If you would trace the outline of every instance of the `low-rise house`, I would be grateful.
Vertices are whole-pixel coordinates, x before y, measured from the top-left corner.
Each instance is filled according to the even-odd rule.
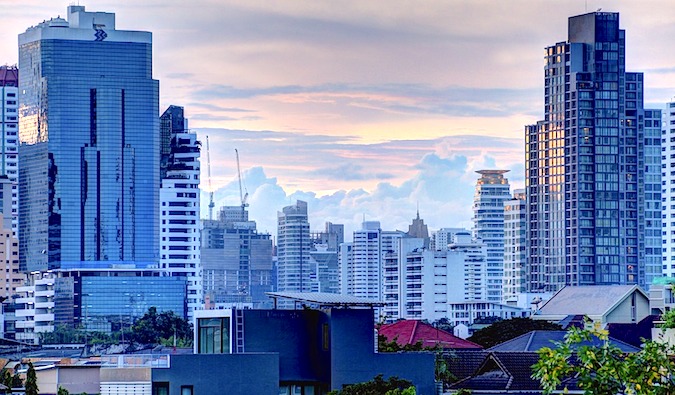
[[[398,345],[402,346],[420,344],[425,348],[438,348],[447,350],[452,349],[483,349],[480,345],[458,337],[448,332],[444,331],[422,321],[416,320],[403,320],[395,323],[382,325],[378,331],[378,335],[384,336],[388,342],[396,341]]]
[[[530,317],[535,320],[545,320],[550,322],[559,323],[571,316],[584,316],[603,329],[610,323],[637,323],[650,315],[649,297],[638,285],[595,285],[593,286],[567,286],[562,288],[535,313]]]

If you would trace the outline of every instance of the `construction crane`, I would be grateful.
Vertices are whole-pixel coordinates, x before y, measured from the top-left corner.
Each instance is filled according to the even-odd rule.
[[[210,195],[210,199],[208,207],[209,207],[209,220],[213,220],[213,209],[215,205],[214,202],[213,195],[214,197],[211,181],[211,171],[210,160],[209,139],[207,134],[206,139],[207,161],[207,168],[208,180]]]
[[[248,197],[248,193],[245,189],[247,188],[243,187],[242,189],[242,180],[240,168],[240,164],[238,151],[235,147],[236,160],[237,164],[238,179],[240,192],[240,196],[242,211],[244,211],[246,207],[250,206],[247,202]]]

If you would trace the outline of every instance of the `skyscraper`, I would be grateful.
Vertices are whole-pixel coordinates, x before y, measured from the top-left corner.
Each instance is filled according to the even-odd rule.
[[[501,303],[502,299],[502,285],[504,270],[504,201],[511,199],[509,181],[503,176],[509,170],[481,170],[477,171],[481,176],[477,181],[473,206],[473,237],[479,239],[485,244],[487,253],[486,262],[486,271],[487,301]]]
[[[311,292],[312,288],[310,257],[310,251],[312,247],[312,242],[310,236],[310,227],[306,202],[298,200],[295,205],[285,207],[278,214],[277,249],[277,291],[284,292]]]
[[[526,292],[526,195],[524,190],[520,189],[514,191],[513,198],[504,202],[504,269],[503,292],[503,303],[515,305],[517,303],[518,295]]]
[[[11,218],[11,228],[16,234],[18,225],[18,121],[18,86],[19,80],[17,67],[7,66],[0,66],[0,171],[0,175],[6,176],[11,183],[11,191],[10,195],[3,194],[3,204],[6,199],[11,198],[11,211],[3,211],[3,219]]]
[[[215,305],[251,305],[255,308],[266,306],[272,300],[264,293],[274,291],[273,273],[273,247],[270,234],[257,232],[256,222],[248,219],[248,212],[243,206],[226,206],[220,208],[218,220],[204,220],[202,234],[202,264],[204,275],[204,293]]]
[[[200,144],[195,133],[188,130],[183,108],[178,106],[170,106],[160,117],[161,143],[162,148],[168,145],[168,152],[162,152],[162,156],[160,172],[162,175],[160,193],[160,268],[164,269],[169,275],[184,278],[187,284],[187,304],[188,318],[191,318],[194,310],[203,307],[203,294],[200,233],[200,204],[199,200]]]
[[[157,266],[158,262],[159,206],[159,155],[158,82],[152,78],[152,37],[150,32],[116,30],[114,13],[86,12],[84,6],[68,6],[67,20],[54,18],[29,28],[19,36],[19,109],[22,164],[19,189],[20,259],[22,268],[29,271],[55,268],[106,267],[124,263],[139,267]]]
[[[645,118],[659,119],[659,110],[645,110],[643,104],[643,74],[625,71],[625,31],[619,28],[619,13],[593,12],[569,18],[568,40],[545,48],[545,95],[544,120],[526,127],[526,163],[528,286],[529,291],[555,291],[565,285],[622,284],[648,285],[652,278],[661,275],[660,246],[656,246],[661,230],[661,197],[660,162],[653,163],[654,152],[660,152],[660,140],[653,127],[645,128]]]
[[[19,272],[17,229],[18,225],[18,133],[18,68],[9,66],[0,66],[0,219],[0,259],[3,263],[0,275],[0,296],[8,297],[16,293],[16,287],[22,284],[23,276]]]

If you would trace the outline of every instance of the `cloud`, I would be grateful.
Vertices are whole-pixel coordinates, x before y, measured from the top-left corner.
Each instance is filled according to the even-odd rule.
[[[258,221],[259,229],[276,234],[276,213],[285,206],[294,204],[297,199],[308,201],[312,229],[321,229],[325,221],[345,224],[348,240],[353,230],[359,228],[364,216],[369,220],[380,220],[384,229],[399,229],[406,230],[419,204],[421,215],[431,228],[459,226],[470,226],[471,207],[477,174],[473,171],[488,168],[503,168],[513,170],[507,175],[513,182],[514,187],[522,187],[522,167],[519,153],[522,145],[515,139],[491,139],[474,136],[447,137],[443,139],[391,141],[374,144],[359,144],[329,136],[301,136],[285,132],[261,131],[199,130],[215,137],[237,143],[241,152],[246,152],[246,163],[256,162],[254,166],[243,165],[243,180],[249,195],[250,217]],[[230,168],[228,176],[222,176],[223,168],[213,172],[222,182],[215,192],[216,207],[223,205],[239,205],[239,189],[235,168]],[[208,194],[205,190],[202,195],[202,213],[208,205]],[[474,147],[476,141],[483,141],[481,149]],[[208,179],[203,172],[202,181]]]

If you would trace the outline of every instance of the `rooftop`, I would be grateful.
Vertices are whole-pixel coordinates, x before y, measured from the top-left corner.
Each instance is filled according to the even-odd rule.
[[[356,297],[348,295],[330,293],[294,292],[267,292],[266,294],[274,300],[276,305],[277,299],[283,299],[292,300],[296,302],[319,305],[321,307],[367,307],[384,306],[385,303],[376,299]]]

